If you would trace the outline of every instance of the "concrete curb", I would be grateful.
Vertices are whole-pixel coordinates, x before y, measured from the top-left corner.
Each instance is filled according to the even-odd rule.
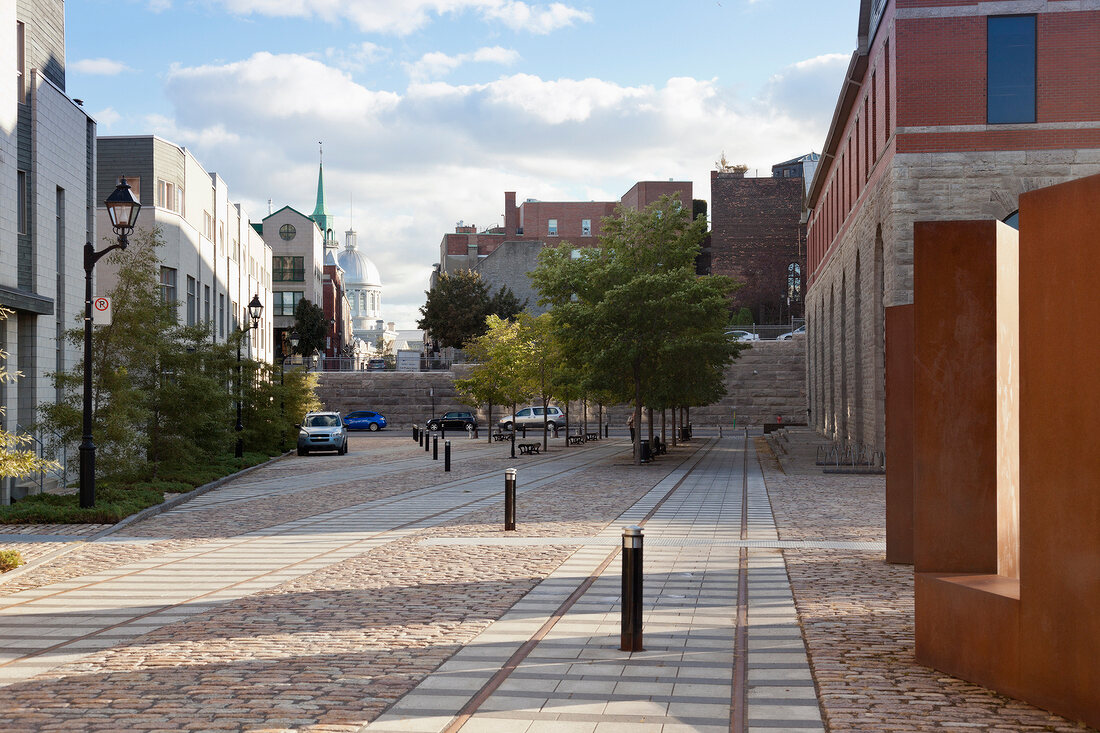
[[[0,586],[34,569],[83,545],[114,533],[129,525],[159,514],[189,501],[219,487],[228,482],[246,475],[258,469],[265,467],[292,455],[295,451],[289,451],[285,453],[198,487],[189,492],[177,496],[124,518],[113,525],[83,539],[75,540],[20,567],[0,575]]]

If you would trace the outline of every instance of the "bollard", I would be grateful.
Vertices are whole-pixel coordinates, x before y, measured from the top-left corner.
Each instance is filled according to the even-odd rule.
[[[445,441],[444,454],[444,468],[445,472],[450,472],[451,468],[451,440]]]
[[[604,438],[608,438],[609,436],[609,424],[605,424],[604,427]]]
[[[413,423],[412,430],[412,437],[415,442],[418,438],[418,427],[414,424]]]
[[[433,444],[432,448],[433,456],[433,460],[438,460],[438,445],[439,437],[433,437]]]
[[[446,431],[445,424],[441,424],[440,429],[440,437],[443,439],[447,438],[446,437]]]
[[[722,429],[722,425],[720,423],[718,426],[719,438],[723,437]]]
[[[425,432],[424,430],[420,430],[418,434],[418,442],[420,446],[424,446],[425,436]]]
[[[521,426],[522,431],[522,435],[523,439],[527,439],[527,428],[526,424]]]
[[[505,531],[515,531],[515,514],[516,484],[517,470],[514,468],[508,468],[505,473]]]
[[[643,651],[642,617],[643,595],[643,529],[635,524],[622,529],[622,590],[621,613],[621,639],[620,650],[630,652]]]
[[[423,445],[425,452],[430,452],[430,442],[429,437],[426,433],[422,433],[424,436],[424,440]]]

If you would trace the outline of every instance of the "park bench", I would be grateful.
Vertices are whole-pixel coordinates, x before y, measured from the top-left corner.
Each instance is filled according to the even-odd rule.
[[[584,443],[586,440],[585,436],[577,434],[579,435],[573,435],[567,436],[567,441],[569,445],[578,445]]]
[[[521,454],[539,454],[541,446],[539,443],[522,443],[517,445]]]
[[[600,439],[600,435],[598,431],[590,431],[585,434],[585,441],[594,441]]]
[[[511,439],[513,433],[509,431],[498,430],[497,432],[493,433],[493,438],[495,441],[502,442]]]
[[[659,436],[655,436],[654,439],[652,450],[653,455],[662,455],[667,453],[667,448],[666,443],[662,442]]]

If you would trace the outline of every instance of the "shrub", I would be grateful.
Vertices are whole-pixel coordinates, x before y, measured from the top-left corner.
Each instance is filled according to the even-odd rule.
[[[0,550],[0,573],[12,570],[24,564],[24,560],[18,551],[10,550]]]
[[[65,523],[101,523],[112,524],[130,515],[163,501],[164,489],[159,485],[146,484],[142,486],[128,487],[101,486],[97,488],[95,507],[80,508],[78,494],[63,495],[41,494],[26,497],[9,506],[0,507],[0,524]]]

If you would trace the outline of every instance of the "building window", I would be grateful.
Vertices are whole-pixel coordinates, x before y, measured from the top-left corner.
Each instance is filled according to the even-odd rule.
[[[787,284],[787,297],[789,303],[797,302],[801,300],[801,269],[799,263],[792,263],[788,265]]]
[[[233,255],[234,261],[241,263],[241,251],[239,241],[240,240],[234,239],[232,241]]]
[[[209,324],[211,320],[211,290],[209,285],[204,285],[204,319],[205,323]]]
[[[225,334],[225,294],[219,294],[219,303],[218,324],[219,336],[224,338]]]
[[[989,123],[1032,123],[1036,121],[1036,16],[989,16],[987,20],[987,119]]]
[[[214,227],[212,215],[207,211],[203,211],[203,233],[206,238],[212,242],[214,241]]]
[[[591,236],[591,219],[582,219],[582,236]]]
[[[197,314],[197,283],[194,277],[187,276],[187,302],[186,325],[193,326],[196,324]]]
[[[291,224],[288,223],[281,226],[279,230],[279,236],[285,241],[289,241],[295,238],[296,231],[295,227]]]
[[[558,236],[558,226],[557,219],[548,219],[548,236]]]
[[[1019,231],[1019,211],[1017,210],[1005,217],[1002,221],[1009,226]]]
[[[177,273],[176,269],[162,266],[160,269],[160,282],[161,298],[163,303],[175,304],[177,301],[176,287],[177,283]]]
[[[294,316],[295,309],[298,303],[304,297],[304,292],[300,291],[277,291],[272,293],[274,313],[275,316]]]
[[[16,21],[16,66],[17,88],[17,99],[19,103],[24,103],[26,91],[25,86],[25,27],[23,22]]]
[[[28,190],[28,176],[26,171],[20,170],[17,173],[17,234],[29,234],[29,218],[28,205],[29,201]]]
[[[272,275],[272,280],[276,282],[304,282],[304,257],[300,256],[274,256],[272,259],[273,268]]]

